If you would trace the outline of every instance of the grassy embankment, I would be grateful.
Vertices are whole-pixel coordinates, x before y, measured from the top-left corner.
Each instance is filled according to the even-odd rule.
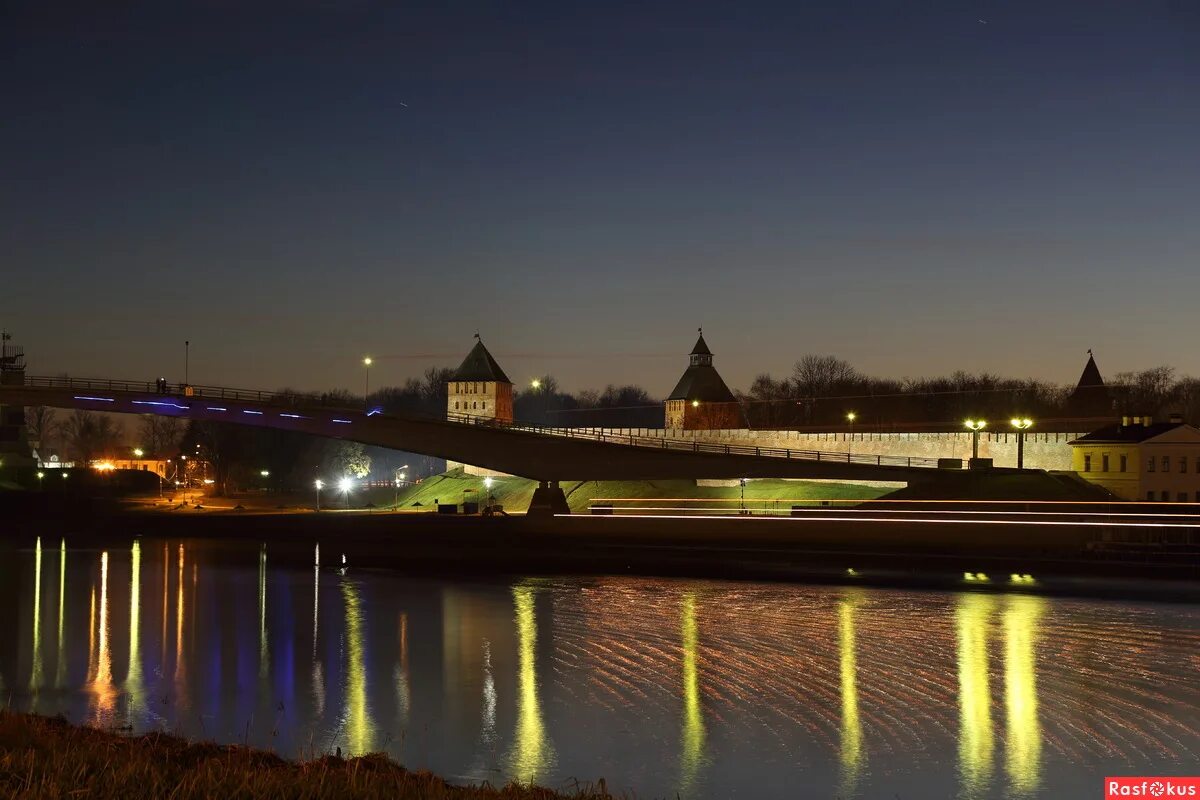
[[[85,797],[91,800],[134,800],[169,797],[178,800],[206,798],[260,798],[265,800],[342,798],[495,800],[607,800],[611,797],[603,788],[558,792],[543,788],[511,784],[502,788],[451,785],[431,773],[409,771],[379,754],[346,760],[328,755],[311,761],[291,762],[269,752],[241,747],[191,742],[161,733],[132,737],[71,725],[63,720],[0,711],[0,795],[33,799]]]
[[[675,498],[740,500],[740,486],[697,486],[692,480],[661,480],[657,481],[599,481],[565,482],[561,484],[573,513],[585,513],[593,501],[614,498]],[[749,481],[745,489],[746,504],[755,508],[769,508],[776,502],[785,510],[790,504],[813,503],[828,499],[866,501],[885,495],[888,489],[852,484],[763,479]],[[461,468],[428,479],[400,491],[397,506],[402,509],[432,509],[437,502],[459,504],[465,500],[486,503],[489,494],[482,477],[465,474]],[[524,478],[507,477],[494,479],[490,490],[497,503],[511,510],[523,511],[528,507],[537,483]],[[392,507],[395,496],[390,490],[375,490],[370,500],[380,507]]]

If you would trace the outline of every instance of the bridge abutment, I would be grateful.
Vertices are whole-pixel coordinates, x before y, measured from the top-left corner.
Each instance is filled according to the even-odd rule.
[[[538,486],[535,490],[527,513],[531,516],[552,516],[558,514],[571,514],[570,509],[563,491],[558,481],[540,481]]]

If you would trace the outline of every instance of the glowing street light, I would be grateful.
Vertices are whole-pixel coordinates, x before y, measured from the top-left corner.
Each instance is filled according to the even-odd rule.
[[[964,423],[966,427],[972,431],[972,461],[978,459],[979,432],[986,427],[987,422],[985,420],[967,419]]]
[[[320,510],[320,492],[324,485],[323,481],[319,479],[314,481],[314,485],[316,492],[316,507],[315,509],[318,513]]]
[[[43,487],[44,471],[37,471],[36,475],[39,482],[39,490]]]
[[[138,459],[142,458],[144,454],[143,450],[139,448],[135,448],[133,451],[134,456]]]
[[[692,400],[691,404],[693,408],[698,408],[700,404],[701,403],[697,400]]]
[[[849,463],[852,446],[853,426],[857,416],[856,412],[851,411],[846,413],[846,417],[849,428],[847,449],[848,461]]]
[[[354,486],[353,480],[349,477],[343,477],[338,483],[338,489],[343,495],[346,509],[349,509],[349,495]]]
[[[1012,418],[1009,423],[1017,430],[1017,469],[1023,469],[1023,455],[1025,432],[1033,425],[1033,420],[1026,418]]]
[[[531,388],[536,391],[541,388],[541,380],[536,378],[531,381]]]
[[[364,404],[367,405],[369,396],[369,370],[374,360],[369,356],[364,357],[362,362],[364,366],[365,381],[364,396]]]
[[[265,478],[270,476],[270,472],[267,470],[260,470],[260,475]]]

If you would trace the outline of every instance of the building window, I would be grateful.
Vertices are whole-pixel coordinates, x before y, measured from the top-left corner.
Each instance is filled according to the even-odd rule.
[[[1181,473],[1188,473],[1188,460],[1186,456],[1181,456],[1179,460]]]
[[[1164,502],[1169,502],[1169,492],[1166,490],[1162,490],[1160,493],[1161,501]]]
[[[1147,471],[1152,473],[1156,471],[1156,462],[1154,457],[1149,457],[1147,463]]]
[[[1170,457],[1165,455],[1161,457],[1162,465],[1162,471],[1165,473],[1169,473],[1170,469]]]
[[[1179,492],[1177,495],[1177,501],[1181,503],[1187,503],[1187,492]]]
[[[454,404],[455,411],[459,409],[459,403],[457,400]]]
[[[477,410],[478,408],[478,404],[476,401],[472,406],[474,410]]]
[[[1127,470],[1127,455],[1123,454],[1119,458],[1120,472],[1125,473]]]
[[[1084,467],[1083,472],[1091,472],[1091,454],[1085,454],[1083,463]]]
[[[1152,501],[1155,499],[1153,490],[1148,490],[1146,494],[1146,501]]]
[[[1101,471],[1107,473],[1109,470],[1109,466],[1110,460],[1108,454],[1102,454],[1102,466]]]

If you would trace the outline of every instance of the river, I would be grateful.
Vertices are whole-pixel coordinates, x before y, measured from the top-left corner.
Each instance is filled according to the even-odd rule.
[[[428,769],[457,781],[531,781],[562,788],[603,778],[610,790],[643,797],[915,798],[1100,797],[1104,775],[1196,774],[1200,768],[1200,606],[1007,595],[624,577],[537,577],[494,581],[418,578],[351,563],[344,570],[334,541],[319,548],[138,538],[104,550],[45,535],[35,547],[0,549],[0,694],[10,706],[116,730],[159,731],[270,748],[286,756],[383,751],[410,768]]]

